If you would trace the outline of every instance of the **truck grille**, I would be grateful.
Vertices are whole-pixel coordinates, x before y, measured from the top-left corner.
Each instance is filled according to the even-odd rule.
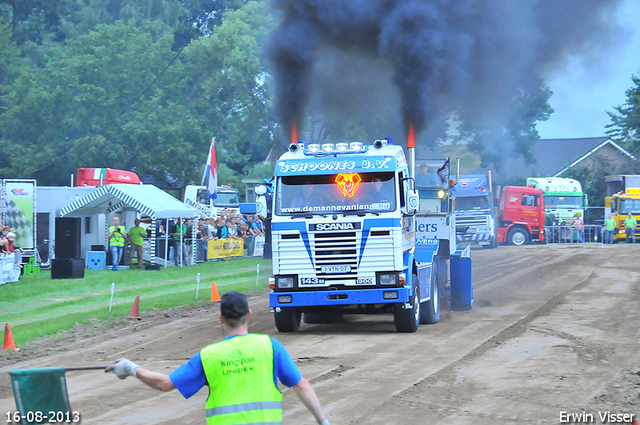
[[[455,218],[456,222],[456,226],[484,227],[488,226],[489,224],[488,216],[483,215],[477,216],[472,215],[470,216],[456,216]]]
[[[312,240],[314,257],[314,263],[316,270],[316,276],[320,278],[324,278],[326,282],[357,278],[358,246],[356,232],[322,232],[313,234]],[[335,271],[348,267],[349,271]]]

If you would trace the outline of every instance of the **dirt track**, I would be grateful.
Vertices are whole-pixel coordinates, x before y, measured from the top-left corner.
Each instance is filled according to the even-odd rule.
[[[420,327],[416,334],[397,334],[391,316],[358,316],[341,325],[303,325],[297,334],[280,334],[275,330],[265,294],[250,299],[254,317],[250,331],[271,334],[283,342],[307,379],[311,381],[332,424],[559,424],[561,412],[593,414],[595,423],[602,423],[598,412],[637,413],[640,408],[640,332],[638,307],[640,299],[640,246],[619,245],[602,247],[511,247],[474,251],[474,306],[472,312],[444,313],[440,324]],[[6,412],[16,410],[6,370],[16,368],[70,365],[108,364],[120,357],[128,357],[146,368],[169,373],[208,343],[223,337],[214,307],[184,312],[184,317],[166,317],[162,314],[106,331],[94,337],[69,342],[65,350],[0,368],[0,418],[4,423]],[[123,381],[101,372],[67,372],[71,406],[82,414],[83,424],[204,424],[205,389],[187,401],[178,392],[162,393],[147,388],[132,378]],[[291,390],[284,390],[284,424],[311,424],[316,423]]]

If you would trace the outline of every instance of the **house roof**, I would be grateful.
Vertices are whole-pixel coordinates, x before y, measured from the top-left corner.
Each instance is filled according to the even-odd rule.
[[[144,215],[148,215],[154,218],[169,218],[173,217],[192,218],[196,215],[193,209],[155,186],[146,185],[117,184],[98,187],[92,192],[63,208],[59,215],[63,216],[81,212],[90,214],[109,213],[125,206],[132,207]]]
[[[502,172],[503,178],[510,179],[517,177],[542,176],[556,176],[563,172],[570,167],[575,165],[604,146],[610,144],[619,150],[625,155],[632,159],[636,159],[631,154],[615,142],[609,137],[602,137],[581,138],[565,139],[540,139],[534,146],[532,150],[533,156],[538,161],[533,164],[526,164],[524,159],[520,157],[506,161]]]

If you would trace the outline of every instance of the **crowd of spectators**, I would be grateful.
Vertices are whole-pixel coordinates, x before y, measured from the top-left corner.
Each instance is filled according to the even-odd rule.
[[[254,236],[261,236],[265,235],[263,222],[256,214],[247,215],[225,208],[220,213],[219,217],[210,217],[202,216],[197,220],[196,241],[203,241],[206,259],[207,244],[209,240],[228,239],[243,239],[246,255],[252,256],[253,240]],[[179,265],[181,255],[187,265],[192,242],[193,220],[188,219],[180,221],[176,218],[171,220],[157,220],[155,225],[157,238],[169,237],[171,241],[170,260]]]

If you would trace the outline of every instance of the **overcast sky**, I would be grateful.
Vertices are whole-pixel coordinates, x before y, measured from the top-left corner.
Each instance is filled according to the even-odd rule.
[[[640,0],[623,0],[617,15],[619,24],[626,33],[619,44],[612,46],[607,52],[601,63],[590,62],[585,64],[577,60],[572,61],[567,68],[553,76],[547,83],[554,93],[550,100],[550,104],[555,110],[550,119],[537,125],[541,138],[571,138],[605,136],[605,125],[611,123],[606,111],[613,111],[613,107],[624,104],[626,100],[625,91],[632,87],[631,75],[640,75],[640,12]]]

